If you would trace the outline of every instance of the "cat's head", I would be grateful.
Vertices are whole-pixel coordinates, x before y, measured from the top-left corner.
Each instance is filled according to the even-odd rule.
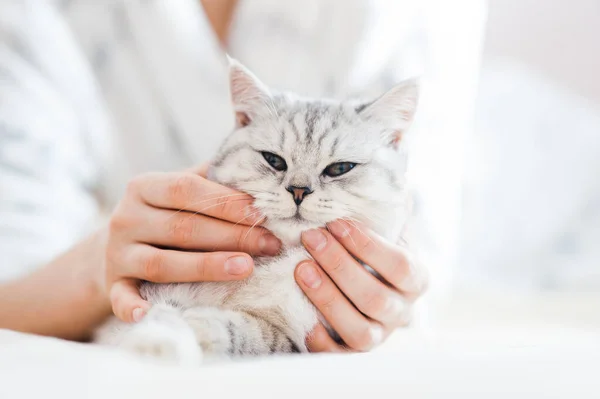
[[[220,148],[211,168],[211,178],[221,183],[247,193],[255,198],[254,207],[268,218],[267,227],[286,242],[297,242],[302,231],[320,226],[337,219],[362,222],[378,230],[389,228],[393,218],[400,216],[395,213],[405,199],[406,148],[402,137],[412,122],[418,100],[418,84],[413,80],[402,82],[373,101],[363,103],[305,99],[288,93],[280,94],[273,93],[250,72],[236,61],[230,59],[230,78],[231,96],[236,116],[236,127]]]

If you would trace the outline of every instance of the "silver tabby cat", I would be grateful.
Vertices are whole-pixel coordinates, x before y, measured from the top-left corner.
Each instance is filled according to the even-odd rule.
[[[113,318],[97,331],[95,341],[184,364],[197,364],[205,360],[244,356],[306,351],[305,338],[321,317],[297,285],[293,276],[295,267],[310,256],[300,244],[300,232],[340,219],[362,223],[390,240],[397,241],[406,218],[406,145],[402,137],[412,122],[418,99],[418,86],[414,80],[402,82],[375,100],[366,103],[306,99],[287,93],[273,93],[250,72],[236,61],[230,59],[230,78],[231,96],[236,116],[236,127],[222,145],[211,167],[209,178],[255,197],[254,207],[267,218],[265,226],[281,239],[284,245],[281,255],[273,258],[255,258],[255,273],[245,281],[172,284],[142,283],[141,293],[152,305],[145,318],[137,324],[127,324]]]

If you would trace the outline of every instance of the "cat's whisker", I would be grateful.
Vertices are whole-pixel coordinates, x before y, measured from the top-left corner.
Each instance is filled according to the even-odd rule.
[[[215,200],[220,200],[226,198],[238,196],[247,196],[247,194],[243,193],[237,193],[235,194],[231,194],[223,196],[210,198],[206,199],[205,197],[211,194],[206,194],[200,197],[200,198],[204,198],[202,200],[196,201],[190,204],[185,208],[182,208],[176,211],[171,215],[170,214],[169,219],[177,215],[178,213],[183,212],[188,212],[190,211],[189,207],[198,205],[207,202]]]
[[[378,220],[374,219],[374,218],[367,215],[361,215],[361,217],[363,217],[369,220],[375,224],[378,224]]]
[[[221,203],[217,203],[204,208],[189,214],[188,218],[186,220],[196,215],[201,214],[205,211],[212,208],[224,205]],[[246,199],[234,199],[229,201],[233,202],[239,201],[243,201]]]
[[[266,102],[267,108],[269,110],[270,114],[274,119],[275,120],[277,120],[278,116],[278,112],[277,111],[274,103],[272,99],[269,100],[271,101]]]
[[[360,212],[349,204],[341,204],[345,211],[349,213],[356,214],[360,214],[362,218],[363,217],[369,220],[374,224],[376,225],[386,221],[384,218],[380,218],[380,220],[377,220],[372,217],[368,215],[364,212]],[[356,222],[360,222],[357,219],[353,218]]]
[[[344,219],[350,224],[357,230],[367,239],[369,240],[369,242],[374,244],[378,247],[378,243],[376,242],[368,235],[361,229],[357,223],[359,223],[359,221],[355,219],[350,217],[349,219]]]
[[[245,220],[248,219],[252,218],[252,217],[260,214],[262,212],[258,211],[256,211],[247,215],[243,218],[236,222],[234,225],[238,225]],[[264,219],[266,219],[267,218],[263,216],[261,219],[258,220],[262,221]]]
[[[371,242],[372,242],[372,239],[365,234],[358,226],[356,223],[348,219],[345,219],[348,223],[354,227],[360,233]],[[355,245],[356,247],[356,244]]]
[[[250,233],[258,224],[261,220],[262,219],[259,219],[251,226],[250,227],[246,233],[241,241],[241,243],[244,243]]]
[[[250,228],[244,237],[244,238],[241,242],[243,243],[246,238],[247,234],[249,234],[250,230],[258,224],[263,222],[267,218],[265,217],[262,218],[257,220]],[[251,217],[261,212],[257,211],[246,216],[234,224],[235,225],[239,225],[243,220]],[[220,243],[216,246],[219,247],[221,243],[222,244],[223,241],[225,241],[226,237],[224,237],[218,242]]]
[[[234,224],[235,226],[239,225],[242,221],[258,214],[260,214],[260,211],[257,211],[247,215],[243,218],[238,221]],[[254,227],[259,223],[262,223],[266,218],[264,215],[263,217],[259,219],[253,224],[249,230],[246,235],[249,234],[250,230]],[[225,238],[224,238],[219,242],[221,243],[223,242]],[[246,236],[244,236],[244,238],[242,241],[242,242],[245,240]]]
[[[349,232],[347,228],[346,230],[346,227],[342,225],[342,229],[343,228],[345,232],[351,240],[355,248],[359,248],[358,247],[352,236]]]

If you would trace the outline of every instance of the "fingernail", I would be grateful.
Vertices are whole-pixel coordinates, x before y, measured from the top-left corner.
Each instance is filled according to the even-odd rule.
[[[278,254],[280,250],[281,246],[281,242],[274,235],[270,234],[264,234],[259,238],[258,243],[258,247],[262,254],[267,255],[273,256]]]
[[[324,234],[318,229],[314,229],[304,232],[302,235],[305,242],[311,249],[318,251],[324,248],[326,244],[327,240]]]
[[[335,221],[329,224],[328,223],[328,228],[331,233],[335,236],[339,238],[341,238],[345,237],[349,235],[349,228],[346,226],[342,224],[343,223],[339,221]]]
[[[240,275],[246,273],[250,268],[250,264],[245,256],[237,256],[229,258],[225,263],[224,266],[226,272],[231,275]]]
[[[316,270],[314,266],[309,262],[303,264],[299,266],[298,274],[300,278],[304,283],[307,287],[314,289],[318,288],[321,284],[321,278],[319,274]]]
[[[251,223],[259,222],[260,220],[264,218],[264,215],[257,209],[252,206],[249,206],[245,208],[245,216],[247,221]]]
[[[141,321],[145,315],[145,313],[144,309],[140,308],[135,308],[132,313],[132,316],[135,323],[136,321],[136,323]]]

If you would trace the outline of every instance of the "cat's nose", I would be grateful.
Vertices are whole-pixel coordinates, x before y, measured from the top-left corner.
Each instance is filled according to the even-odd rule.
[[[297,205],[300,205],[305,197],[313,192],[309,187],[308,187],[287,186],[286,190],[292,194],[294,201]]]

